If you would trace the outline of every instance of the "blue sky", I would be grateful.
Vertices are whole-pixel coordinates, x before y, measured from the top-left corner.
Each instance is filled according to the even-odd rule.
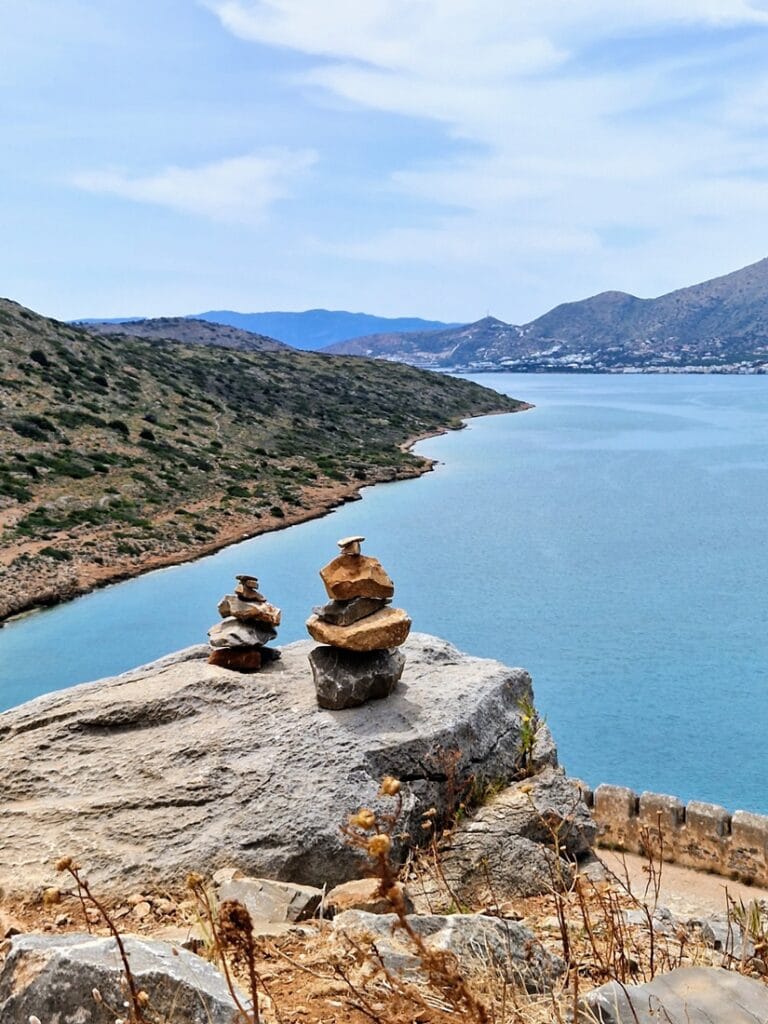
[[[459,320],[475,320],[487,312],[522,324],[557,304],[613,287],[648,297],[723,273],[768,256],[768,0],[420,0],[46,0],[3,0],[0,4],[0,293],[55,317],[179,314],[224,307],[246,311],[322,307]]]

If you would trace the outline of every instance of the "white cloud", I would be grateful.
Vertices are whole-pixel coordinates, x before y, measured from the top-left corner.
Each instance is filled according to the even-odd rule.
[[[326,241],[328,252],[393,266],[398,260],[447,270],[461,264],[503,262],[511,278],[538,272],[542,293],[547,279],[573,283],[574,288],[627,286],[647,295],[662,282],[677,286],[765,255],[757,225],[764,222],[764,186],[753,181],[768,169],[763,131],[768,124],[768,77],[741,59],[745,37],[727,33],[734,26],[761,32],[768,28],[768,0],[499,0],[260,0],[203,0],[227,29],[241,38],[304,53],[311,63],[297,81],[365,109],[434,121],[456,144],[453,157],[413,162],[406,151],[384,185],[391,194],[409,197],[401,215],[385,231]],[[408,220],[415,201],[420,211],[418,225]]]
[[[274,150],[264,154],[243,156],[214,162],[191,168],[172,166],[147,176],[131,176],[121,171],[110,170],[82,172],[73,177],[72,184],[86,191],[112,195],[138,202],[159,205],[181,212],[230,223],[260,224],[272,204],[290,195],[299,178],[316,162],[316,154],[311,151]]]
[[[768,9],[762,0],[647,0],[625,4],[612,0],[396,0],[329,0],[321,5],[314,0],[202,0],[218,16],[225,27],[239,37],[326,57],[359,61],[393,71],[408,71],[427,77],[488,79],[542,70],[563,59],[572,44],[585,39],[593,40],[630,32],[642,32],[676,24],[716,25],[768,24]]]

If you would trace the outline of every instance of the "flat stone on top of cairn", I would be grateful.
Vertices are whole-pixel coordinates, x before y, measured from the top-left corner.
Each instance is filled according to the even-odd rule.
[[[264,646],[278,635],[276,628],[280,623],[281,610],[268,602],[258,589],[258,578],[248,575],[237,575],[238,584],[234,594],[225,595],[217,607],[223,621],[212,626],[208,633],[212,653],[209,657],[209,663],[241,672],[256,672],[265,664],[280,657],[279,650]]]
[[[335,710],[357,706],[369,700],[388,696],[393,691],[403,672],[405,657],[397,648],[404,643],[410,630],[411,620],[403,609],[389,607],[394,591],[394,584],[377,559],[362,555],[360,546],[365,537],[355,536],[338,541],[342,553],[320,571],[330,602],[314,609],[306,625],[311,636],[325,646],[315,648],[309,655],[319,706]]]

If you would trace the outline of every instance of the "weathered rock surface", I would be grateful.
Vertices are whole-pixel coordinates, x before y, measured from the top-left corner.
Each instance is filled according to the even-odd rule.
[[[211,646],[215,648],[231,648],[243,646],[253,646],[266,644],[277,636],[276,629],[264,622],[241,622],[233,617],[227,617],[207,631]]]
[[[352,651],[365,652],[397,647],[404,643],[410,631],[411,619],[403,609],[386,607],[348,626],[337,626],[324,621],[316,615],[312,615],[307,621],[306,626],[311,636],[320,643]]]
[[[379,893],[380,883],[378,879],[369,877],[350,881],[335,887],[328,893],[325,903],[326,912],[328,916],[333,916],[349,910],[358,910],[375,914],[392,914],[392,904],[387,898]],[[405,900],[406,912],[411,913],[413,909],[406,895]]]
[[[521,984],[530,992],[544,992],[550,990],[554,982],[565,970],[564,962],[544,949],[529,929],[517,922],[476,914],[453,914],[447,915],[407,916],[408,922],[416,934],[422,937],[428,949],[446,951],[456,957],[459,970],[463,973],[498,971],[509,983]],[[368,935],[374,940],[384,966],[393,973],[407,977],[419,976],[421,964],[411,940],[399,925],[395,914],[374,914],[351,910],[338,915],[333,922],[335,932],[360,940]]]
[[[401,677],[405,666],[405,656],[400,650],[359,653],[326,646],[313,649],[309,656],[319,707],[336,710],[359,706],[367,701],[387,697],[392,693]]]
[[[514,784],[500,792],[454,829],[441,846],[440,872],[433,877],[422,875],[408,887],[415,906],[420,912],[440,912],[457,900],[464,905],[489,905],[495,900],[502,903],[518,897],[537,895],[568,887],[573,879],[573,862],[589,853],[596,834],[596,826],[580,797],[578,784],[566,777],[562,769],[546,766],[536,776]],[[555,854],[555,833],[563,856]]]
[[[664,1022],[678,1024],[764,1024],[768,1017],[768,986],[732,971],[703,967],[685,967],[656,977],[648,984],[623,986],[613,981],[589,993],[582,1001],[580,1024],[657,1024]]]
[[[403,829],[417,835],[422,813],[431,806],[445,807],[446,773],[457,750],[456,775],[490,779],[510,778],[516,769],[521,731],[520,699],[531,695],[527,672],[461,653],[445,641],[417,633],[405,644],[406,669],[392,697],[341,712],[319,710],[308,660],[310,640],[285,646],[282,658],[250,678],[207,664],[208,646],[197,646],[117,677],[50,694],[0,715],[0,886],[12,893],[57,883],[52,864],[67,853],[79,859],[87,876],[101,889],[183,881],[188,871],[211,872],[230,865],[252,875],[330,886],[362,874],[357,854],[345,844],[338,825],[361,806],[372,806],[383,775],[396,775],[404,781]],[[539,733],[538,761],[557,759],[547,729]]]
[[[84,934],[53,936],[30,934],[14,938],[0,975],[0,1020],[5,1024],[28,1024],[33,1016],[48,1024],[113,1024],[116,1016],[107,1006],[122,1007],[126,997],[122,986],[124,971],[115,940]],[[187,1024],[235,1024],[240,1018],[222,975],[207,961],[179,947],[127,935],[124,940],[131,967],[138,989],[146,992],[150,999],[148,1008],[158,1019],[183,1021]],[[92,995],[96,988],[105,1002],[97,1003]]]
[[[218,901],[234,900],[244,905],[254,921],[261,920],[276,923],[291,923],[311,918],[320,904],[323,894],[322,890],[315,887],[249,877],[236,870],[224,869],[214,876]]]
[[[281,617],[281,610],[267,601],[244,600],[236,595],[227,595],[219,602],[218,610],[222,618],[233,617],[244,622],[263,622],[276,627],[280,625]]]
[[[387,599],[378,599],[361,597],[346,601],[331,601],[322,606],[317,607],[313,609],[313,614],[325,620],[333,625],[342,626],[349,625],[381,609],[388,603]]]
[[[394,584],[377,558],[361,555],[346,555],[342,554],[330,562],[319,573],[325,585],[328,596],[333,600],[348,600],[359,597],[384,599],[393,597],[394,591]]]

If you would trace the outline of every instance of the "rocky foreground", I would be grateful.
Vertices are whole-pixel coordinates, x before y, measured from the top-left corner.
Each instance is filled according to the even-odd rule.
[[[660,863],[647,859],[645,892],[638,894],[593,855],[596,828],[579,787],[559,766],[552,738],[533,708],[530,676],[524,671],[461,653],[440,638],[413,633],[403,646],[406,668],[392,696],[336,712],[319,707],[308,658],[311,642],[292,644],[254,676],[211,665],[207,645],[191,648],[125,674],[47,696],[0,716],[0,1024],[257,1024],[452,1024],[457,1018],[478,1024],[542,1024],[575,1020],[582,1024],[763,1024],[768,1018],[768,903],[703,917],[683,917],[658,904]]]

